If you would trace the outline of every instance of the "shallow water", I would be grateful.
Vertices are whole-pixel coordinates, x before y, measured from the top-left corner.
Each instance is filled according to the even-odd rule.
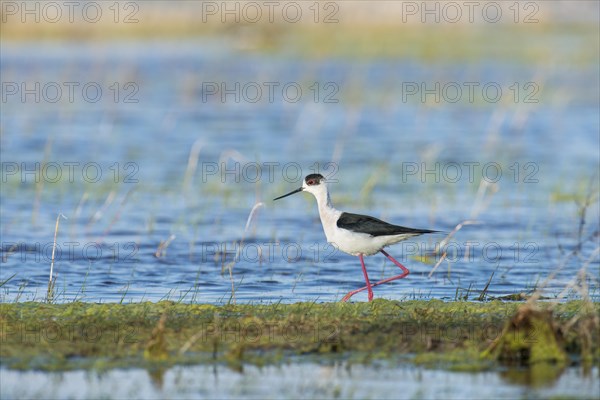
[[[163,372],[151,372],[141,369],[115,369],[104,372],[75,371],[56,373],[46,373],[34,371],[23,372],[0,369],[1,392],[2,398],[146,398],[295,398],[354,398],[427,399],[434,398],[457,399],[470,399],[493,398],[497,399],[567,397],[572,398],[597,398],[600,394],[597,382],[598,369],[594,368],[585,375],[579,368],[568,368],[557,381],[532,387],[517,382],[507,373],[485,372],[476,374],[472,373],[440,371],[405,365],[391,367],[382,364],[377,366],[352,365],[342,362],[330,364],[305,363],[263,367],[243,366],[243,372],[237,372],[222,366],[177,366]],[[527,374],[523,371],[514,375]]]
[[[599,260],[591,253],[597,246],[598,198],[589,206],[581,242],[575,196],[584,196],[599,162],[598,148],[597,65],[523,65],[511,62],[474,62],[465,76],[464,65],[422,64],[415,61],[363,60],[352,64],[336,59],[301,60],[273,55],[254,56],[217,41],[90,43],[3,44],[1,71],[5,82],[40,83],[39,104],[33,95],[12,95],[3,103],[1,220],[2,234],[1,301],[43,300],[46,295],[57,214],[61,214],[54,265],[56,301],[130,302],[165,299],[217,303],[232,300],[232,280],[237,302],[335,301],[364,283],[358,260],[326,246],[314,200],[303,193],[272,204],[270,199],[299,187],[302,175],[319,171],[338,183],[331,183],[332,199],[339,208],[373,215],[401,225],[450,231],[463,220],[476,219],[479,224],[464,226],[448,244],[448,256],[428,278],[440,255],[424,264],[414,257],[431,253],[444,235],[424,237],[392,247],[389,252],[412,271],[407,279],[376,288],[375,296],[391,299],[422,298],[477,298],[493,273],[487,295],[499,296],[522,292],[544,284],[547,297],[559,296],[586,261],[593,276],[598,274]],[[504,88],[504,98],[493,104],[481,98],[468,102],[403,100],[403,83],[435,81],[443,71],[446,82],[494,82]],[[249,90],[266,82],[295,83],[304,93],[296,103],[277,90],[271,102],[266,94],[254,103]],[[535,103],[514,102],[509,86],[517,82],[522,87],[540,75],[546,78]],[[366,259],[372,280],[398,273],[380,254]],[[235,95],[211,95],[206,82],[249,88]],[[591,295],[598,300],[598,280],[587,279]],[[246,230],[249,213],[258,201],[263,203]],[[66,82],[80,82],[70,102]],[[488,183],[487,194],[477,201],[481,179]],[[580,94],[575,100],[556,95],[567,91]],[[566,257],[582,243],[577,257]],[[57,84],[63,91],[57,103],[55,91]],[[103,91],[99,97],[92,93],[97,86]],[[561,294],[577,298],[572,289]],[[78,90],[91,82],[87,93]]]

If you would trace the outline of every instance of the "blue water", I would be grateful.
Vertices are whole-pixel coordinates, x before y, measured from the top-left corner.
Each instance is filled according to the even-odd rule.
[[[598,64],[525,65],[512,61],[433,65],[403,60],[296,59],[288,56],[246,54],[217,40],[163,42],[3,44],[1,69],[4,86],[1,125],[2,155],[0,301],[45,300],[57,216],[61,214],[54,265],[56,301],[127,302],[168,299],[189,302],[260,302],[335,301],[364,283],[358,259],[327,247],[313,198],[303,193],[274,203],[270,199],[299,187],[302,176],[319,171],[330,178],[333,203],[344,210],[369,214],[402,225],[450,232],[463,220],[477,220],[456,233],[447,245],[448,255],[430,276],[439,254],[425,263],[416,256],[431,254],[445,235],[423,237],[391,247],[389,252],[412,271],[408,278],[375,288],[375,297],[392,299],[425,298],[477,298],[493,273],[487,295],[502,296],[541,288],[549,298],[579,298],[577,273],[585,266],[584,280],[593,298],[598,299],[598,169],[599,163]],[[407,95],[407,90],[424,82],[430,90],[438,82],[465,90],[457,103],[451,92],[434,96]],[[472,104],[467,98],[465,81],[502,87],[500,101],[492,103],[476,90]],[[396,267],[380,255],[365,259],[373,280],[399,273]],[[582,201],[589,190],[593,194],[580,239],[577,197]],[[258,202],[263,202],[247,226],[249,214]],[[214,92],[221,85],[230,92]],[[479,188],[486,193],[477,201]],[[367,300],[362,293],[353,299]]]

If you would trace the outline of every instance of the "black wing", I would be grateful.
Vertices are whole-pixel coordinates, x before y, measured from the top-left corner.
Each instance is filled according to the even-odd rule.
[[[406,228],[402,226],[394,225],[370,216],[343,212],[337,222],[337,226],[340,228],[356,232],[365,233],[373,236],[396,235],[402,234],[413,235],[419,235],[427,233],[433,233],[438,232],[433,230]]]

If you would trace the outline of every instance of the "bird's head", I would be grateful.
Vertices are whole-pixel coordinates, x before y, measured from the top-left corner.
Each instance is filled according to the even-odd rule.
[[[305,191],[310,193],[317,197],[322,193],[327,193],[327,187],[325,178],[320,174],[311,174],[306,176],[301,187],[289,193],[279,197],[275,198],[274,201],[291,195],[303,191]]]

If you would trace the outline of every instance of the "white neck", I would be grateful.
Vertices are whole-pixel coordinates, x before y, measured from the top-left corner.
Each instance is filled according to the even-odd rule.
[[[316,198],[319,210],[320,213],[333,211],[334,209],[330,197],[329,193],[327,189],[323,190],[321,190],[316,193],[315,194],[315,198]]]
[[[333,228],[336,224],[337,220],[341,214],[341,211],[336,210],[333,206],[330,199],[329,192],[325,189],[326,190],[321,190],[314,194],[317,201],[320,218],[322,223],[325,234],[329,242],[333,241],[334,230]]]

